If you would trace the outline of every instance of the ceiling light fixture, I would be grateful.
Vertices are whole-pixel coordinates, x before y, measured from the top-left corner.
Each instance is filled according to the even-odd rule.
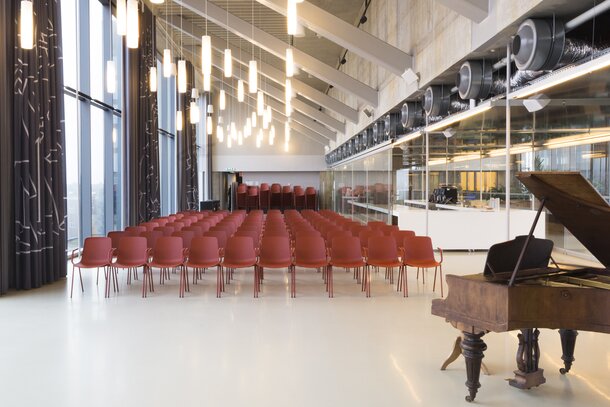
[[[155,67],[151,67],[149,71],[149,79],[150,91],[154,93],[155,92],[157,92],[157,68]]]
[[[264,95],[262,91],[260,89],[257,94],[257,115],[259,116],[263,116],[264,112]]]
[[[116,10],[117,20],[117,34],[121,36],[125,36],[127,31],[126,16],[126,0],[117,0],[116,2],[117,12]]]
[[[20,45],[22,49],[32,49],[34,45],[34,35],[33,6],[33,2],[28,0],[22,0],[20,6]]]
[[[166,48],[163,52],[163,77],[168,78],[172,76],[172,63],[171,50]]]
[[[287,0],[287,35],[297,35],[297,23],[298,25],[297,16],[297,2],[293,0]]]
[[[176,130],[178,131],[182,131],[183,129],[183,115],[181,110],[178,110],[176,113]]]
[[[293,49],[289,47],[289,48],[286,49],[286,76],[290,78],[294,76],[295,71],[294,60],[294,56]]]
[[[187,78],[186,65],[186,61],[182,59],[178,61],[178,92],[182,94],[186,93],[187,89]]]
[[[219,95],[219,110],[224,111],[226,107],[226,97],[224,89],[221,89]]]
[[[127,38],[126,42],[128,48],[134,49],[138,48],[139,42],[139,17],[138,0],[127,0],[127,11],[126,15],[127,19]]]
[[[245,97],[244,84],[242,80],[238,80],[238,90],[237,88],[238,93],[237,98],[238,98],[238,102],[244,102]]]
[[[208,136],[213,134],[213,121],[212,116],[207,116],[206,121],[206,128]]]

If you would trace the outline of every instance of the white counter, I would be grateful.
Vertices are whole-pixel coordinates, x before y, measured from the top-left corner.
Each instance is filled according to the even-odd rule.
[[[428,234],[432,239],[434,246],[452,250],[479,249],[488,249],[491,245],[507,240],[506,223],[506,210],[493,211],[475,210],[468,208],[470,210],[428,210]],[[418,235],[426,235],[426,210],[400,205],[393,205],[393,213],[398,219],[398,225],[401,230],[413,230]],[[516,209],[510,211],[510,237],[512,240],[515,236],[528,234],[535,217],[537,211]],[[535,230],[535,236],[539,238],[545,238],[545,217],[543,213]]]

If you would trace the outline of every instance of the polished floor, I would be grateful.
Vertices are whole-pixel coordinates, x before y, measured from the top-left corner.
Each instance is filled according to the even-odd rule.
[[[431,292],[431,284],[417,282],[413,273],[409,279],[411,296],[405,300],[384,281],[382,274],[374,276],[372,298],[366,299],[348,274],[336,271],[335,299],[327,299],[319,273],[299,270],[297,283],[298,297],[290,300],[286,273],[268,271],[260,299],[252,299],[252,273],[239,272],[222,299],[215,298],[215,277],[212,272],[183,299],[178,298],[177,277],[145,299],[140,298],[140,281],[128,287],[122,274],[120,293],[104,300],[102,286],[96,287],[94,273],[84,273],[85,293],[77,291],[70,301],[67,280],[34,291],[14,293],[0,299],[0,402],[2,406],[377,406],[438,406],[465,405],[465,365],[460,359],[442,373],[438,368],[450,351],[458,332],[443,320],[430,314],[431,300],[440,296]],[[581,332],[578,338],[573,371],[564,377],[558,373],[561,353],[558,333],[544,329],[541,335],[542,361],[547,383],[529,391],[514,389],[504,381],[513,375],[516,333],[485,335],[488,349],[484,360],[492,374],[481,378],[482,386],[475,403],[492,406],[524,405],[547,406],[610,406],[610,335]],[[446,273],[467,274],[483,270],[484,254],[450,253],[446,257]]]

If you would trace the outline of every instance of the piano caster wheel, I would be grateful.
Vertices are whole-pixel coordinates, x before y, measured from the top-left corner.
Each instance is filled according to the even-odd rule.
[[[474,400],[474,397],[469,395],[467,395],[466,397],[465,395],[465,400],[470,403],[471,402],[475,401]]]
[[[559,371],[562,375],[564,375],[568,373],[570,371],[564,368],[560,368]]]

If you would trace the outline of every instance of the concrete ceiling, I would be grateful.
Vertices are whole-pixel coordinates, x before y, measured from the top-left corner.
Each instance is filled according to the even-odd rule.
[[[252,0],[208,0],[212,3],[262,30],[287,43],[291,41],[294,47],[316,58],[329,66],[337,67],[345,49],[340,46],[305,28],[305,36],[291,38],[286,33],[286,18],[280,14]],[[182,16],[183,29],[197,27],[208,31],[211,35],[228,40],[230,44],[258,57],[263,61],[283,71],[285,66],[284,61],[277,57],[253,45],[247,41],[217,25],[194,13],[167,0],[166,3],[158,6],[152,5],[157,15],[165,19],[177,21]],[[351,24],[356,25],[364,9],[364,0],[309,0],[309,2],[343,20]],[[323,92],[327,90],[328,84],[300,70],[296,77],[301,81]],[[172,35],[176,43],[180,44],[180,32],[170,27],[169,31]],[[162,35],[158,35],[157,44],[160,49],[165,48],[165,40]]]

